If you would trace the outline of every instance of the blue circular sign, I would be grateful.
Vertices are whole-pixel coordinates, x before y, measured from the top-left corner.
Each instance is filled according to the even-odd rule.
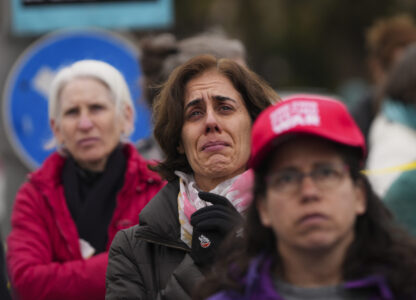
[[[139,83],[139,78],[141,74],[137,51],[127,41],[116,35],[102,30],[84,30],[82,31],[62,31],[51,34],[41,39],[25,51],[15,64],[8,78],[4,95],[3,111],[6,130],[13,146],[24,163],[31,169],[37,168],[53,150],[46,150],[45,146],[52,138],[52,132],[49,125],[47,96],[50,84],[58,69],[81,59],[93,59],[105,61],[119,70],[124,75],[136,107],[135,131],[131,134],[131,141],[136,142],[142,138],[148,137],[151,131],[150,112],[145,103],[139,101],[141,94]]]

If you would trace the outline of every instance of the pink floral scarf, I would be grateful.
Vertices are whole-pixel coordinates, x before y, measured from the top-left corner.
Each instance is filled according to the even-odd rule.
[[[181,240],[191,247],[192,234],[193,230],[190,220],[191,215],[197,210],[213,204],[203,201],[198,196],[199,190],[192,174],[186,174],[177,170],[175,173],[180,179],[180,190],[178,196],[178,202],[179,220],[181,227]],[[248,170],[243,173],[233,178],[226,180],[209,192],[211,192],[225,197],[232,203],[239,213],[245,216],[247,210],[252,200],[252,190],[254,179],[254,175],[252,170]]]

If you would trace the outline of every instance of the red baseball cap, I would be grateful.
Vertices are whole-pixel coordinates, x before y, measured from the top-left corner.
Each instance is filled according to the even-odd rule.
[[[252,132],[252,144],[251,155],[248,164],[250,168],[257,169],[268,154],[275,146],[290,134],[303,134],[317,136],[347,146],[360,148],[362,155],[362,161],[366,156],[366,149],[365,140],[362,133],[345,106],[341,101],[327,96],[301,94],[294,95],[269,107],[260,114],[253,125]]]

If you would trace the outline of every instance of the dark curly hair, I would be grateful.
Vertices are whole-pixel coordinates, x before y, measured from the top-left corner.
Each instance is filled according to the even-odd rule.
[[[363,184],[366,194],[367,208],[365,213],[357,217],[355,225],[355,238],[348,250],[343,265],[343,280],[349,280],[358,279],[375,273],[384,275],[396,298],[403,299],[413,299],[416,294],[416,240],[395,223],[390,212],[376,195],[364,174],[360,172],[361,158],[356,149],[337,145],[343,159],[349,167],[351,177],[354,182]],[[243,239],[229,238],[224,244],[218,257],[220,258],[210,274],[206,278],[195,290],[194,299],[205,299],[209,296],[221,290],[234,290],[241,293],[245,288],[241,280],[245,275],[252,258],[262,253],[269,254],[273,259],[273,267],[277,270],[282,270],[282,264],[276,246],[276,238],[271,228],[263,227],[255,204],[265,196],[266,184],[264,179],[267,174],[270,156],[255,175],[254,200],[248,212]]]

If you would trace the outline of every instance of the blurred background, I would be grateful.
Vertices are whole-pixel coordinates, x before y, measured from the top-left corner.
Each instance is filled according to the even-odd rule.
[[[349,105],[361,98],[371,83],[367,66],[365,32],[378,19],[404,13],[416,18],[416,2],[411,0],[358,0],[342,1],[320,0],[311,1],[293,0],[203,0],[196,1],[182,0],[108,0],[104,1],[72,0],[2,0],[0,4],[0,86],[2,90],[2,108],[0,127],[0,205],[1,234],[4,239],[9,231],[10,214],[15,194],[33,165],[23,160],[11,135],[7,109],[15,99],[9,93],[13,69],[25,62],[25,56],[36,48],[37,43],[56,30],[75,28],[79,30],[98,27],[126,40],[136,56],[140,56],[139,40],[154,34],[168,32],[181,39],[206,31],[222,33],[229,37],[241,40],[246,47],[248,65],[282,94],[293,92],[316,92],[336,95]],[[151,131],[144,131],[144,137]],[[19,104],[22,109],[25,104]]]

